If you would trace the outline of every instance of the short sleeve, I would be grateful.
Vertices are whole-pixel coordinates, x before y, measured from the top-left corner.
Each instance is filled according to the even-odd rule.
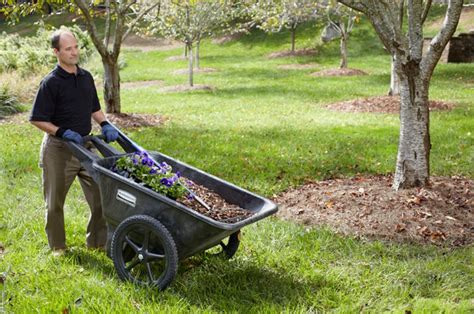
[[[29,120],[32,121],[45,121],[50,122],[54,114],[56,105],[55,96],[52,91],[52,84],[51,80],[45,79],[41,83],[33,103],[33,108]]]
[[[93,89],[93,94],[92,113],[96,112],[101,109],[100,103],[98,98],[97,91],[95,85],[94,80],[92,76],[92,75],[90,76],[91,80]]]

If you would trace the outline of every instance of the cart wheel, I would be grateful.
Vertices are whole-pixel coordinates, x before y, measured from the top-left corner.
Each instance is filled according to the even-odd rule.
[[[178,255],[176,245],[171,235],[164,225],[157,220],[147,215],[136,215],[128,218],[119,224],[112,237],[111,252],[113,263],[120,279],[143,285],[151,285],[163,290],[170,284],[176,275],[178,266]]]
[[[228,239],[228,243],[226,245],[225,243],[221,241],[220,244],[222,248],[222,250],[221,254],[224,254],[225,258],[231,259],[235,254],[239,247],[240,243],[240,230],[238,230],[238,231],[230,235]]]

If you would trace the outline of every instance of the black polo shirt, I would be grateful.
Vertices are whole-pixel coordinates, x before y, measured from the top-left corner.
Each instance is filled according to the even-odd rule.
[[[91,130],[91,114],[101,109],[92,75],[86,70],[77,67],[77,74],[68,73],[64,69],[57,65],[54,70],[47,75],[42,81],[34,101],[30,119],[30,121],[46,121],[65,129],[70,129],[84,136],[89,134]]]

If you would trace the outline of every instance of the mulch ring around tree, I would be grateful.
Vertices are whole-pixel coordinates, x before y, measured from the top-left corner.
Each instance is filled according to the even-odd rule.
[[[270,59],[277,58],[289,57],[294,56],[313,56],[317,54],[319,52],[315,49],[311,48],[306,48],[304,49],[300,49],[293,51],[282,51],[270,53],[267,57]]]
[[[375,97],[369,97],[360,99],[352,100],[330,104],[327,107],[329,110],[347,112],[361,112],[384,113],[399,113],[400,107],[400,97],[396,96],[379,96]],[[441,101],[431,100],[429,102],[429,110],[451,110],[454,108],[454,104]]]
[[[165,61],[181,61],[188,60],[188,57],[183,55],[179,55],[181,56],[171,56],[166,58]]]
[[[217,70],[213,68],[195,68],[197,69],[193,69],[193,73],[209,73],[216,72]],[[179,69],[172,72],[174,75],[178,75],[189,74],[189,69]]]
[[[163,85],[165,81],[161,80],[150,80],[148,81],[141,81],[125,82],[120,84],[121,88],[128,89],[132,89],[150,87],[158,87]]]
[[[296,70],[313,69],[319,67],[320,65],[316,63],[309,63],[307,64],[288,64],[278,65],[277,67],[278,69],[287,70]]]
[[[129,113],[111,114],[106,114],[107,120],[114,124],[120,129],[135,129],[145,127],[154,127],[162,125],[167,119],[161,115],[149,114]],[[100,133],[99,127],[95,123],[94,125],[93,132]]]
[[[149,51],[162,50],[169,50],[178,48],[183,45],[180,42],[162,38],[145,37],[134,34],[130,34],[123,42],[123,48],[128,49],[139,50],[145,52]]]
[[[16,124],[14,125],[20,124],[29,123],[29,120],[30,112],[20,112],[22,113],[18,113],[6,116],[7,117],[1,117],[0,120],[0,125],[5,124]]]
[[[444,246],[461,246],[474,244],[474,180],[460,177],[431,177],[431,186],[424,188],[414,188],[396,191],[391,188],[393,177],[380,175],[329,180],[311,183],[282,193],[273,199],[279,206],[278,216],[283,219],[294,221],[309,226],[326,226],[339,233],[364,238],[388,240],[398,242],[421,243],[431,243]]]
[[[194,91],[203,90],[208,91],[212,91],[215,89],[212,87],[207,85],[195,84],[193,85],[195,86],[189,86],[189,84],[181,84],[183,85],[165,86],[159,89],[159,91],[164,93],[173,92],[181,92]]]
[[[214,44],[224,44],[233,41],[239,40],[245,33],[243,32],[236,32],[238,33],[228,34],[224,35],[213,39],[212,42]]]
[[[310,75],[315,77],[330,76],[352,76],[367,75],[367,73],[363,71],[358,69],[346,68],[340,68],[336,69],[328,69],[312,73]]]

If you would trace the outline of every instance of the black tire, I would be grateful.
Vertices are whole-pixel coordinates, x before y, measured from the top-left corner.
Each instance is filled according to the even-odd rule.
[[[164,225],[157,220],[147,215],[136,215],[128,218],[119,224],[112,237],[111,250],[111,256],[116,270],[120,279],[142,285],[151,285],[163,290],[171,283],[176,275],[178,267],[178,255],[176,245],[171,235]],[[154,276],[157,272],[158,276]]]
[[[221,241],[220,244],[222,248],[222,252],[221,253],[225,258],[230,259],[234,256],[238,249],[240,244],[240,230],[237,231],[229,236],[227,244]]]

